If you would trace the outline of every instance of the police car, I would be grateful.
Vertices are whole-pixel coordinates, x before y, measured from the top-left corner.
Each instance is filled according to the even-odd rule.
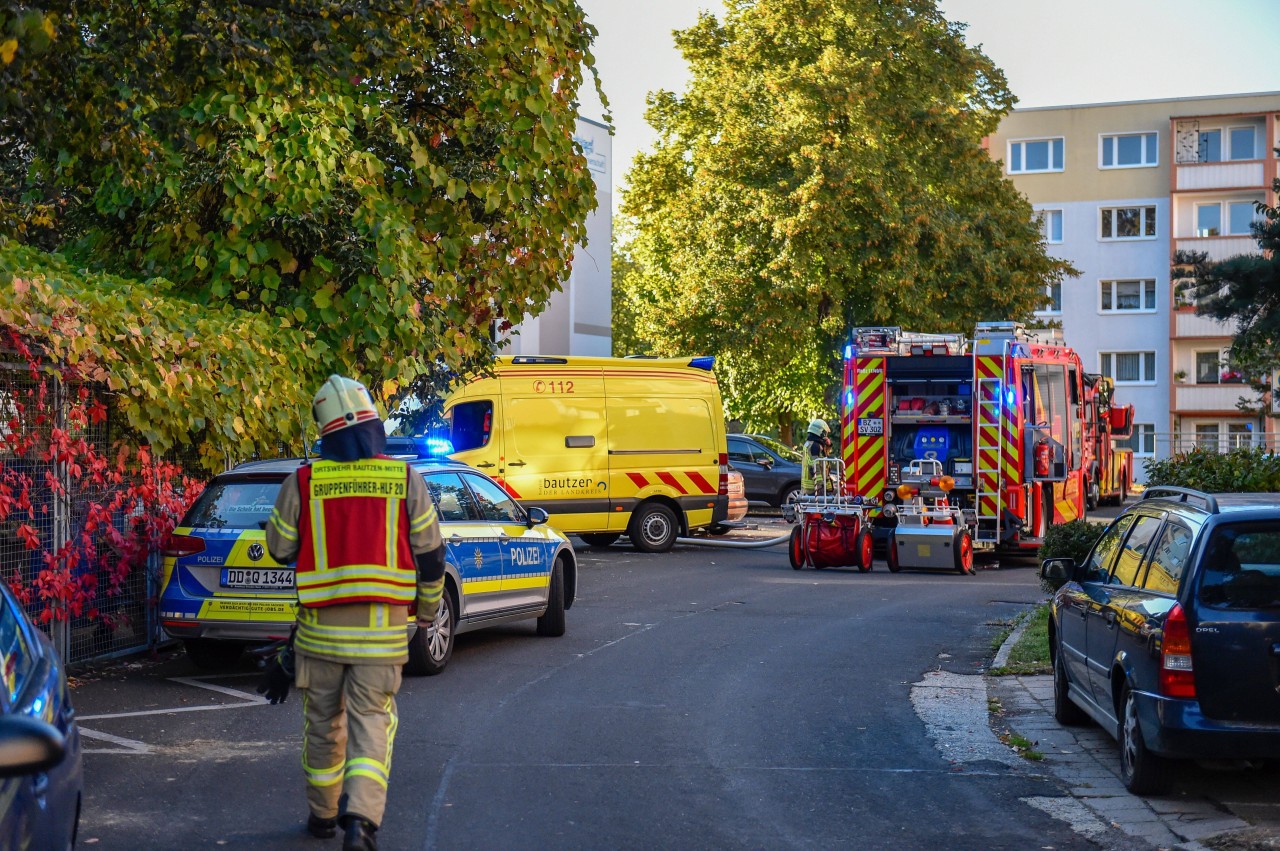
[[[437,674],[447,666],[457,634],[513,621],[536,619],[538,635],[559,636],[565,632],[565,613],[576,596],[576,557],[565,535],[546,524],[547,513],[539,508],[522,509],[496,482],[465,464],[429,457],[410,460],[411,468],[423,476],[437,509],[447,554],[445,591],[435,625],[426,631],[410,626],[408,674]],[[234,665],[246,647],[287,637],[295,616],[296,596],[293,566],[275,563],[265,546],[265,528],[282,482],[303,463],[300,459],[248,462],[214,478],[169,537],[165,545],[159,610],[164,631],[184,642],[188,655],[199,668],[218,669]]]

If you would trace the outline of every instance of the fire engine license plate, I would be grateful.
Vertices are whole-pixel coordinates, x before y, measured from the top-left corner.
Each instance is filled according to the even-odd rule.
[[[275,588],[286,589],[294,587],[294,572],[289,570],[273,569],[223,569],[221,573],[221,586],[231,588]]]
[[[882,418],[863,418],[858,420],[857,425],[857,433],[860,435],[880,435],[884,433],[884,422]]]

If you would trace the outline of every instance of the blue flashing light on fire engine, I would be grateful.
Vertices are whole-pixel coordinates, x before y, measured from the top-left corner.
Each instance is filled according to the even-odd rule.
[[[1006,391],[1006,399],[1008,407],[1013,407],[1016,402],[1016,392],[1014,388],[1008,388]]]
[[[853,348],[852,344],[847,344],[844,349],[844,356],[845,360],[849,360],[853,358]]]

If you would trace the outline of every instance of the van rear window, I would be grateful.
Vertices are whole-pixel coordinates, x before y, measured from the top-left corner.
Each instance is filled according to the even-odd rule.
[[[1222,608],[1243,609],[1280,608],[1280,531],[1274,523],[1226,524],[1214,530],[1207,546],[1198,598],[1206,605]]]
[[[489,399],[470,402],[463,402],[456,405],[446,414],[450,429],[450,437],[454,452],[462,452],[483,447],[489,443],[492,431],[493,405]]]
[[[204,492],[188,514],[184,525],[198,528],[263,529],[269,519],[282,482],[264,482],[260,481],[242,482],[231,481],[211,484]]]

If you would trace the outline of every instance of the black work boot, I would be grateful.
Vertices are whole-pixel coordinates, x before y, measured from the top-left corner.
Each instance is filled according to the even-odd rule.
[[[352,815],[343,818],[344,832],[343,851],[377,851],[375,836],[377,827],[362,817]]]
[[[307,831],[312,837],[324,839],[332,838],[336,835],[337,823],[337,818],[322,818],[317,816],[313,813],[309,813],[306,828]]]

